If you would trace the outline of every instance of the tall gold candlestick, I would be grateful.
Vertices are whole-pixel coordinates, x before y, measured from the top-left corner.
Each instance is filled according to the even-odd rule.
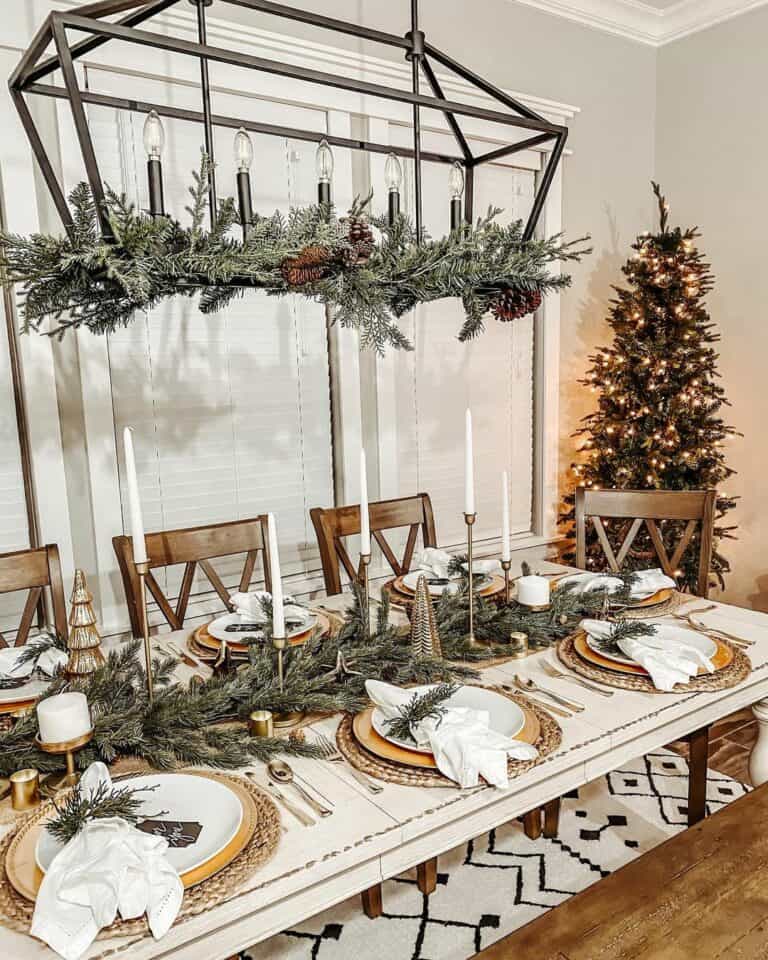
[[[505,590],[505,600],[506,604],[509,604],[511,600],[511,580],[510,576],[511,564],[511,560],[501,560],[501,566],[504,572]]]
[[[468,575],[469,597],[469,629],[467,638],[471,645],[476,645],[476,640],[474,632],[474,600],[473,577],[473,526],[476,520],[477,513],[465,513],[464,515],[467,528],[467,561]]]
[[[358,575],[358,579],[363,591],[363,607],[362,612],[366,638],[370,635],[370,609],[369,586],[369,567],[371,558],[371,554],[360,554],[359,558]]]
[[[149,560],[135,563],[139,581],[139,604],[140,622],[144,645],[147,691],[148,701],[151,706],[154,698],[152,667],[152,660],[146,594],[146,580],[150,567]]]

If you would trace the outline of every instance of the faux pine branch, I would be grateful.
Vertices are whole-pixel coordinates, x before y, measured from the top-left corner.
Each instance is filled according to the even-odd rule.
[[[447,710],[446,701],[460,689],[459,684],[449,683],[443,683],[422,694],[415,693],[407,703],[398,708],[398,716],[386,720],[386,726],[391,735],[401,741],[415,741],[411,732],[411,727],[427,719],[436,719],[438,727]]]
[[[592,642],[601,654],[623,655],[619,642],[626,639],[632,639],[653,636],[656,632],[656,628],[651,624],[636,620],[623,620],[613,624],[610,634],[603,638],[592,638]]]
[[[64,844],[74,838],[90,820],[118,817],[134,825],[145,816],[138,813],[143,801],[139,794],[153,791],[157,787],[151,786],[137,788],[119,787],[101,782],[94,791],[84,791],[79,786],[69,792],[61,804],[53,801],[57,816],[47,824],[47,831]],[[151,816],[156,817],[164,816],[168,811],[161,811]]]

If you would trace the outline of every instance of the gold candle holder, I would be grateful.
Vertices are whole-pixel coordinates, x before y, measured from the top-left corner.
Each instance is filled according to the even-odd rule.
[[[140,621],[144,645],[144,650],[148,703],[152,705],[154,697],[152,669],[152,659],[149,629],[146,593],[146,578],[150,569],[149,560],[135,563],[139,584],[139,605]]]
[[[11,801],[13,810],[20,812],[31,810],[40,803],[40,783],[39,772],[33,768],[26,768],[10,775]]]
[[[467,529],[467,561],[469,596],[469,628],[467,638],[468,642],[472,645],[476,645],[476,640],[474,632],[474,600],[473,575],[473,526],[477,517],[476,513],[471,514],[465,513],[464,516]]]
[[[511,560],[505,560],[501,559],[501,566],[504,574],[505,588],[505,602],[508,606],[511,601],[511,579],[510,575],[511,565]]]
[[[371,559],[371,554],[359,554],[358,576],[358,580],[362,588],[363,596],[363,607],[362,612],[366,638],[370,635],[370,609],[369,586],[369,567]]]
[[[509,656],[514,659],[521,659],[526,658],[529,654],[529,644],[527,634],[517,631],[512,631],[509,636],[510,650]]]
[[[257,710],[250,714],[248,722],[248,728],[249,732],[252,737],[263,737],[272,738],[274,733],[273,713],[268,710]]]
[[[66,774],[46,778],[44,792],[49,796],[54,795],[60,791],[74,786],[79,782],[80,776],[75,767],[75,753],[90,742],[94,735],[94,730],[92,729],[84,734],[71,740],[58,743],[51,743],[40,740],[39,735],[35,737],[35,746],[43,752],[53,754],[64,754],[66,761]]]

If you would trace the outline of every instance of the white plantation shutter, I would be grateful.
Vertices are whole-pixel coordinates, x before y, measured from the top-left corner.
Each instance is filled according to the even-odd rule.
[[[124,528],[129,530],[121,438],[123,426],[133,426],[140,487],[147,531],[235,520],[273,510],[277,518],[282,565],[286,574],[319,569],[320,564],[308,509],[332,503],[329,385],[323,307],[300,298],[272,298],[250,289],[216,314],[201,315],[195,299],[176,297],[135,318],[133,324],[108,336],[113,413],[118,443]],[[253,201],[256,212],[267,213],[313,202],[315,192],[314,145],[254,134]],[[148,206],[142,138],[144,116],[91,107],[89,117],[104,180]],[[163,162],[166,211],[185,222],[192,168],[199,164],[202,126],[163,118],[166,140]],[[219,93],[215,97],[217,111],[325,130],[325,113]],[[218,197],[235,194],[232,130],[216,129]],[[134,96],[186,105],[196,105],[194,89],[142,80]],[[238,582],[243,560],[216,564],[230,585]],[[177,592],[182,570],[171,571],[166,585],[170,596]],[[94,88],[110,93],[110,76],[100,71]],[[211,589],[203,578],[199,588]]]
[[[399,495],[426,491],[432,498],[440,546],[457,546],[465,542],[466,530],[463,519],[464,477],[464,413],[468,406],[473,414],[477,521],[475,540],[499,538],[501,527],[501,472],[506,469],[510,476],[512,534],[530,532],[532,525],[532,497],[534,462],[533,419],[533,317],[502,324],[489,317],[484,334],[464,345],[456,339],[464,317],[459,300],[443,300],[419,306],[403,320],[403,329],[416,346],[413,353],[398,353],[395,360],[395,414],[397,426],[398,478]],[[505,207],[498,220],[503,223],[527,217],[533,203],[535,171],[493,164],[475,170],[475,217],[485,213],[490,205]],[[448,165],[426,164],[429,174],[423,177],[424,226],[432,236],[441,236],[449,229]],[[404,204],[412,209],[412,166],[405,165]],[[407,145],[409,133],[405,128],[391,126],[392,143]],[[448,151],[456,149],[447,138],[439,145]],[[437,134],[431,140],[437,146]]]

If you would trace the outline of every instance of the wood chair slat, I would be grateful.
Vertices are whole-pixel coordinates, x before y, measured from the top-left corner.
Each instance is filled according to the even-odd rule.
[[[186,563],[176,608],[176,618],[182,624],[185,618],[192,586],[196,570],[197,564],[194,560]]]
[[[29,592],[26,599],[17,633],[15,644],[18,646],[26,643],[38,604],[42,596],[42,587],[33,587]]]
[[[179,621],[174,610],[173,610],[153,574],[151,571],[145,577],[146,586],[155,600],[168,623],[174,630],[180,629],[182,625]]]
[[[623,565],[638,532],[641,528],[644,521],[637,517],[632,523],[626,536],[616,557],[616,561],[619,568]]]
[[[598,537],[611,569],[614,572],[619,572],[620,568],[610,543],[604,526],[600,517],[593,516],[592,521]]]
[[[252,579],[257,557],[257,551],[253,550],[247,552],[239,584],[239,592],[247,592],[250,583]]]
[[[373,532],[373,536],[394,573],[399,576],[402,575],[403,569],[405,565],[405,559],[402,565],[398,560],[389,544],[381,531],[378,530]]]
[[[686,525],[684,532],[677,545],[670,562],[673,568],[677,569],[681,560],[697,529],[697,522],[691,519]]]
[[[402,572],[407,571],[410,567],[412,561],[419,530],[419,524],[413,524],[410,528],[403,556],[402,567]]]
[[[230,607],[229,599],[231,591],[227,589],[216,570],[207,559],[202,559],[198,561],[200,567],[204,572],[207,578],[222,601],[228,610]]]
[[[15,642],[20,645],[26,642],[37,610],[41,629],[46,623],[43,589],[49,588],[53,613],[53,624],[48,626],[66,643],[69,633],[66,604],[58,550],[54,543],[42,547],[0,554],[0,594],[23,591],[28,591],[17,633]],[[0,646],[8,646],[6,638],[0,638]]]
[[[664,572],[669,576],[673,576],[673,570],[662,537],[655,520],[650,519],[646,519],[645,524],[658,557]]]

